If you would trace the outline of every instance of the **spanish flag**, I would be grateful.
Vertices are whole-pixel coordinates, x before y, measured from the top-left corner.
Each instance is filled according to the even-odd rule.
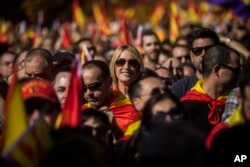
[[[2,148],[1,152],[4,153],[9,150],[25,130],[27,126],[27,119],[24,102],[22,97],[21,86],[18,80],[17,79],[17,67],[15,64],[14,69],[14,75],[11,81],[8,91],[7,96],[7,100],[5,104],[4,118],[5,122],[4,124],[3,139]]]
[[[78,127],[80,124],[81,104],[82,92],[81,88],[82,88],[81,74],[82,68],[81,69],[81,64],[79,56],[76,56],[73,62],[72,61],[71,76],[70,83],[67,96],[65,102],[64,106],[56,122],[56,128],[59,128],[65,126],[74,127]]]
[[[99,24],[101,32],[106,35],[108,35],[112,34],[112,30],[109,28],[106,18],[106,14],[102,11],[100,6],[98,2],[96,0],[92,0],[92,8],[95,19],[98,24]]]
[[[73,0],[72,3],[72,15],[73,19],[72,17],[73,22],[77,23],[78,26],[83,27],[84,27],[85,23],[85,19],[84,16],[83,11],[80,6],[79,4],[79,0]]]
[[[12,146],[10,150],[4,153],[3,156],[5,158],[12,163],[13,166],[24,167],[33,167],[38,166],[40,162],[45,154],[51,147],[54,144],[50,135],[50,128],[41,115],[37,122],[31,126],[26,129],[24,133],[20,136],[17,142]]]
[[[176,0],[171,0],[170,3],[170,12],[171,10],[170,19],[170,27],[169,31],[170,41],[172,44],[177,40],[175,39],[179,36],[179,32],[178,17],[178,10]]]

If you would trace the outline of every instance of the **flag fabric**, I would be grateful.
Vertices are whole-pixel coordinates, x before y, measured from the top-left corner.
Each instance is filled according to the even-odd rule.
[[[171,0],[170,3],[170,27],[169,32],[170,30],[169,34],[170,42],[173,44],[179,35],[179,31],[178,18],[178,10],[176,0]]]
[[[123,32],[124,40],[124,44],[128,45],[131,44],[131,41],[129,33],[128,23],[126,18],[124,16],[123,21]]]
[[[165,13],[165,2],[163,0],[159,0],[152,14],[149,19],[151,24],[153,28],[156,27],[157,23],[158,25],[159,23],[163,17]]]
[[[129,99],[124,96],[121,92],[117,91],[111,91],[111,95],[112,95],[111,99],[107,105],[106,105],[114,114],[115,119],[117,124],[123,132],[125,132],[130,124],[131,124],[139,120],[140,118],[140,116],[138,112],[136,111],[135,110]],[[89,108],[93,108],[90,103],[86,103],[82,106],[82,110]]]
[[[191,23],[195,23],[196,24],[200,22],[200,17],[198,12],[197,7],[193,0],[188,0],[188,13],[189,19]]]
[[[80,51],[81,59],[81,63],[82,65],[86,63],[87,62],[92,60],[92,57],[88,50],[87,46],[85,44],[82,49]]]
[[[50,129],[48,125],[45,121],[41,115],[40,117],[36,123],[31,126],[29,126],[19,138],[18,140],[12,147],[9,151],[4,153],[3,156],[5,158],[15,166],[18,167],[34,167],[39,165],[39,163],[45,154],[51,147],[54,144],[50,135]]]
[[[80,124],[81,104],[81,95],[82,91],[81,90],[82,86],[81,77],[81,66],[80,57],[78,56],[76,56],[72,63],[71,72],[71,76],[69,88],[69,91],[66,98],[64,106],[56,122],[56,128],[59,128],[65,126],[74,127],[78,127]]]
[[[70,34],[68,29],[68,25],[65,23],[63,23],[62,28],[62,38],[61,36],[62,40],[62,47],[66,49],[70,47],[71,47],[72,44]]]
[[[14,69],[14,74],[9,86],[7,94],[7,100],[5,104],[4,119],[3,141],[2,144],[2,153],[7,151],[20,136],[25,130],[27,126],[27,119],[24,102],[23,99],[21,89],[21,85],[17,79],[17,67],[15,64]]]
[[[73,0],[72,3],[72,15],[73,19],[72,17],[73,22],[77,23],[78,26],[83,27],[84,27],[85,23],[85,20],[83,11],[81,7],[80,8],[79,0]]]
[[[7,40],[8,36],[8,32],[7,28],[8,30],[7,26],[8,27],[6,22],[4,20],[0,20],[0,42],[4,42],[2,43],[7,42],[8,38]]]
[[[103,12],[102,11],[100,6],[96,0],[92,0],[92,8],[95,19],[98,24],[99,24],[101,32],[106,35],[108,35],[112,34],[112,31],[108,26],[106,18],[106,14]]]

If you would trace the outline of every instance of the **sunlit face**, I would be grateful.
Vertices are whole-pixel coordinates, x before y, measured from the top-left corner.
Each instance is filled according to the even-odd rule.
[[[25,61],[24,67],[25,73],[25,77],[30,78],[39,78],[46,79],[51,81],[52,79],[52,70],[47,66],[46,65],[44,59],[38,56],[34,56],[36,57],[32,57]]]
[[[174,47],[172,51],[173,57],[179,58],[178,59],[182,62],[180,63],[190,62],[190,58],[188,49],[184,47],[179,46],[175,46],[177,47]]]
[[[54,86],[53,85],[56,94],[60,102],[62,108],[64,106],[65,100],[67,96],[68,92],[69,85],[70,81],[70,73],[68,72],[60,72],[56,75],[55,79]]]
[[[124,50],[121,54],[118,60],[121,59],[127,60],[125,61],[127,62],[123,65],[115,65],[115,73],[119,84],[119,82],[121,82],[125,84],[125,85],[129,85],[136,77],[138,73],[139,66],[139,62],[135,68],[133,65],[130,65],[129,60],[136,60],[132,53],[130,51],[126,50]]]
[[[197,70],[202,71],[202,65],[201,67],[202,57],[203,57],[205,53],[205,49],[202,49],[201,53],[199,54],[194,54],[191,50],[190,52],[191,60],[196,68]],[[205,47],[209,46],[214,45],[214,43],[211,39],[207,38],[199,38],[195,40],[194,41],[192,47],[192,48]]]
[[[158,62],[158,59],[160,51],[160,43],[155,35],[147,35],[149,36],[144,36],[142,40],[143,40],[143,47],[142,45],[143,52],[147,57],[150,61],[157,62]]]
[[[164,83],[162,82],[160,78],[151,77],[147,78],[146,78],[140,81],[141,88],[140,97],[139,95],[140,105],[138,105],[136,109],[138,110],[136,111],[141,111],[150,97],[151,97],[152,90],[157,88],[161,90],[161,92],[165,92],[164,91],[166,87]]]
[[[108,82],[108,79],[103,79],[101,76],[101,72],[99,68],[95,67],[94,67],[90,69],[83,69],[82,74],[83,79],[84,83],[84,95],[85,100],[93,106],[94,108],[99,109],[104,104],[107,99],[108,101],[108,95],[110,95],[106,92],[109,92],[111,85],[112,84]],[[85,89],[87,86],[88,88],[89,89]],[[95,85],[93,86],[90,85]]]

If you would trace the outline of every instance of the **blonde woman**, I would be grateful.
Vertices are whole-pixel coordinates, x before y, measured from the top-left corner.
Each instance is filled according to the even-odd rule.
[[[116,91],[121,91],[128,99],[128,88],[130,84],[136,77],[138,73],[144,69],[144,67],[141,54],[140,53],[137,48],[131,45],[120,45],[114,52],[112,58],[110,62],[110,68],[111,76],[113,80],[113,84],[112,88]]]

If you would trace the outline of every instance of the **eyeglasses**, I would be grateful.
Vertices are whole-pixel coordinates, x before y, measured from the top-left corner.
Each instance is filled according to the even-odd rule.
[[[164,81],[165,84],[171,86],[173,84],[174,80],[173,78],[163,77],[158,77],[163,81]]]
[[[241,69],[241,67],[240,66],[236,67],[232,67],[222,64],[218,64],[218,65],[226,68],[232,71],[233,73],[238,74],[240,73]]]
[[[182,111],[177,107],[173,107],[175,108],[169,109],[171,110],[167,112],[163,111],[158,111],[153,115],[153,119],[156,120],[166,119],[165,118],[166,116],[170,116],[173,121],[177,122],[183,119],[184,115]]]
[[[192,48],[191,50],[195,56],[199,56],[202,52],[204,49],[205,51],[205,52],[210,48],[216,45],[208,45],[210,46],[200,47]]]
[[[101,136],[111,132],[106,126],[100,126],[95,128],[87,125],[83,125],[82,127],[83,131],[84,132],[90,135],[94,134],[93,133],[93,131],[95,131],[97,135],[97,136]]]
[[[115,63],[118,67],[124,66],[127,61],[128,63],[128,65],[133,68],[137,68],[139,64],[139,62],[135,59],[131,59],[127,60],[122,58],[118,59],[117,59]]]
[[[87,92],[87,88],[88,89],[92,91],[94,91],[98,89],[102,86],[104,80],[96,82],[95,82],[88,85],[84,85],[83,90],[85,92]]]

